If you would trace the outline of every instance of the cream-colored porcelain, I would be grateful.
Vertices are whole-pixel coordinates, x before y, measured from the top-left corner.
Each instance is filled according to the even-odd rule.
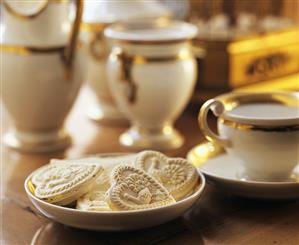
[[[128,211],[105,211],[101,212],[89,211],[84,211],[51,204],[43,201],[35,197],[30,190],[29,184],[34,173],[34,172],[28,176],[24,184],[26,192],[29,198],[34,205],[43,215],[52,220],[63,224],[79,228],[92,230],[105,231],[115,231],[136,230],[161,224],[176,218],[178,217],[188,210],[199,198],[204,190],[205,182],[203,175],[199,173],[199,186],[195,189],[194,193],[184,199],[173,204],[161,207],[144,210]],[[98,159],[99,163],[102,162],[99,156],[89,157],[89,159]],[[104,162],[108,162],[109,156],[104,158]]]
[[[63,123],[78,93],[82,80],[82,60],[79,53],[75,54],[76,42],[81,16],[82,2],[77,0],[74,14],[75,22],[72,26],[69,16],[69,4],[63,2],[41,1],[47,3],[43,9],[39,7],[44,5],[38,1],[28,3],[32,5],[26,12],[22,6],[23,2],[19,2],[20,6],[15,4],[11,5],[12,11],[5,7],[5,1],[2,7],[1,16],[1,62],[2,91],[1,95],[6,109],[12,120],[14,127],[4,136],[4,142],[10,147],[29,152],[46,152],[66,148],[70,143],[70,137],[63,129]],[[37,11],[35,16],[27,16],[31,9]]]
[[[125,0],[127,1],[119,0],[108,1],[106,0],[88,0],[84,2],[83,24],[81,26],[81,39],[83,42],[84,49],[87,62],[87,70],[85,75],[85,79],[95,93],[97,101],[87,109],[87,113],[90,118],[110,125],[127,123],[127,120],[117,107],[111,95],[108,85],[106,71],[106,64],[111,47],[104,37],[103,32],[104,27],[112,23],[130,19],[151,18],[155,19],[169,14],[168,10],[158,2],[153,0]]]
[[[206,102],[201,109],[199,119],[203,132],[208,140],[214,141],[223,146],[230,155],[239,159],[244,164],[244,174],[248,179],[262,181],[284,181],[289,177],[292,170],[299,162],[298,154],[299,150],[299,93],[284,93],[274,92],[272,93],[244,94],[240,93],[227,94]],[[209,129],[206,118],[210,108],[218,118],[218,126],[219,136],[214,133]]]
[[[173,122],[180,114],[187,104],[190,98],[194,88],[196,75],[197,71],[195,59],[191,51],[191,43],[188,41],[196,35],[197,31],[196,27],[187,23],[171,21],[167,22],[135,22],[112,25],[105,30],[105,34],[113,43],[113,49],[108,62],[108,72],[109,84],[113,95],[120,109],[131,120],[131,128],[121,135],[120,140],[121,144],[125,146],[137,149],[143,149],[147,148],[159,150],[166,150],[180,147],[183,143],[183,138],[172,126]]]
[[[291,180],[287,181],[279,182],[255,181],[244,179],[240,174],[243,170],[244,166],[239,160],[225,153],[224,149],[219,146],[212,143],[203,143],[190,150],[187,157],[205,176],[209,182],[218,188],[227,192],[241,197],[277,201],[281,200],[298,199],[299,197],[299,164],[293,171]]]

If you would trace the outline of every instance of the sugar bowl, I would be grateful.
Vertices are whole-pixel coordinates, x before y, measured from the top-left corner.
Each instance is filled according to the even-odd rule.
[[[191,39],[195,37],[197,33],[197,28],[191,24],[175,21],[164,21],[158,21],[128,22],[120,24],[115,24],[107,28],[104,33],[107,38],[112,41],[113,48],[108,61],[108,75],[110,88],[113,96],[120,109],[131,121],[131,126],[126,132],[121,135],[120,140],[121,144],[128,147],[136,149],[141,149],[148,148],[160,150],[168,150],[178,148],[183,144],[184,140],[181,134],[173,128],[173,122],[181,113],[187,104],[192,94],[194,88],[197,71],[196,61],[191,50]]]

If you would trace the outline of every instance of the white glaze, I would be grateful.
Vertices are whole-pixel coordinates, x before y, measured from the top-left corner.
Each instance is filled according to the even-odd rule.
[[[299,103],[299,94],[287,92],[273,92],[271,93],[255,93],[251,94],[243,93],[233,93],[219,96],[215,99],[211,99],[204,104],[200,112],[200,122],[203,132],[208,140],[213,141],[225,148],[228,154],[242,162],[248,179],[262,181],[282,181],[288,179],[294,167],[298,164],[299,160],[298,154],[299,150],[299,129],[298,131],[299,119],[297,114]],[[218,121],[218,128],[219,136],[212,132],[207,123],[207,113],[209,109],[213,109],[214,115],[220,117]]]
[[[225,112],[222,117],[233,120],[237,122],[250,124],[270,126],[273,125],[281,126],[288,125],[294,125],[299,124],[299,94],[298,97],[298,101],[297,106],[288,106],[280,104],[274,103],[258,103],[246,104],[238,106],[230,111]]]
[[[31,53],[27,55],[8,52],[2,52],[2,57],[0,64],[2,68],[3,88],[1,96],[8,113],[11,117],[14,124],[14,127],[4,140],[10,146],[21,150],[33,152],[42,152],[55,150],[65,148],[70,143],[65,133],[62,132],[62,127],[66,116],[70,110],[79,91],[82,81],[82,72],[84,61],[79,51],[77,51],[73,65],[71,79],[67,78],[67,69],[62,59],[62,52],[40,53]],[[1,38],[1,44],[15,46],[23,48],[31,47],[38,48],[51,48],[59,46],[67,46],[70,33],[69,5],[64,3],[59,4],[50,2],[44,12],[32,19],[24,19],[18,18],[12,15],[4,8],[2,10],[3,16]]]
[[[122,144],[134,148],[163,150],[177,148],[183,144],[183,139],[172,127],[172,123],[181,113],[187,104],[192,94],[194,88],[197,71],[196,62],[191,51],[191,44],[185,40],[191,38],[196,34],[193,27],[181,22],[172,22],[162,27],[161,26],[153,27],[151,22],[145,22],[136,27],[132,22],[124,24],[128,31],[119,31],[118,25],[113,26],[105,30],[105,35],[112,39],[114,48],[109,58],[108,65],[108,72],[109,84],[113,95],[121,111],[130,119],[132,126],[128,131],[121,136],[120,140]],[[131,84],[123,80],[122,76],[123,72],[122,67],[123,61],[117,57],[117,51],[121,51],[124,56],[151,58],[158,59],[173,57],[173,60],[161,61],[150,60],[143,63],[132,63],[128,68],[131,75]],[[142,42],[148,37],[147,33],[143,38],[145,31],[138,31],[138,27],[141,30],[149,30],[154,33],[153,29],[157,27],[158,33],[152,36],[150,45]],[[180,38],[185,38],[183,41],[174,36],[168,36],[169,41],[175,41],[175,43],[163,42],[167,34],[172,31],[175,26],[178,31]],[[138,32],[139,39],[134,39],[135,43],[131,43],[123,42],[125,39],[130,42],[130,38]],[[135,99],[133,102],[127,97],[133,91],[135,91]],[[182,59],[175,59],[181,54],[188,54]],[[143,133],[148,130],[157,132],[155,133]],[[122,37],[118,40],[120,33]]]
[[[111,91],[119,107],[122,111],[134,124],[141,125],[146,128],[161,128],[167,122],[172,122],[179,116],[189,100],[192,94],[194,88],[196,75],[196,61],[192,58],[185,60],[179,60],[171,62],[160,63],[160,62],[148,64],[134,64],[132,68],[132,77],[138,88],[136,102],[132,105],[128,102],[126,94],[126,84],[119,81],[120,71],[120,62],[110,57],[108,67]],[[127,45],[119,44],[123,49],[125,53],[132,55],[147,55],[149,54],[162,56],[165,55],[177,55],[178,52],[190,49],[190,44],[184,43],[173,45],[159,45],[136,47],[132,45]]]
[[[114,123],[118,124],[126,121],[124,115],[120,112],[115,103],[108,86],[108,80],[106,72],[107,68],[106,65],[109,53],[111,48],[104,38],[100,37],[96,43],[98,52],[101,54],[102,58],[96,58],[91,54],[90,49],[91,44],[90,42],[97,34],[102,35],[101,31],[97,32],[93,31],[86,31],[82,28],[80,36],[84,46],[87,63],[87,69],[84,80],[90,85],[91,89],[95,92],[98,105],[93,105],[87,113],[91,118],[105,122],[106,120],[110,125]],[[86,0],[84,3],[83,22],[85,23],[100,24],[105,25],[124,20],[146,18],[160,18],[158,17],[169,15],[169,11],[161,4],[157,1],[151,0],[125,0],[127,1],[119,0],[108,1],[106,0]]]
[[[267,180],[276,181],[288,179],[292,170],[299,162],[298,154],[299,150],[299,131],[285,132],[274,132],[256,131],[237,129],[218,123],[219,135],[226,138],[231,142],[231,147],[227,147],[226,150],[230,155],[242,161],[245,167],[246,174],[248,175],[249,179],[258,180]]]
[[[2,42],[6,44],[25,45],[36,47],[53,46],[65,45],[68,41],[70,30],[71,25],[69,16],[70,8],[68,4],[50,3],[45,10],[38,16],[32,19],[28,20],[17,18],[6,11],[7,10],[3,7],[0,15],[4,14],[3,15],[1,26],[4,30]]]

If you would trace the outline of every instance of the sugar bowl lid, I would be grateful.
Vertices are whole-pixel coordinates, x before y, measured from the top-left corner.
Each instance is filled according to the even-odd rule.
[[[221,116],[222,119],[242,124],[261,126],[299,126],[299,92],[269,92],[265,93],[229,93],[215,98],[222,102],[225,108],[225,112]]]
[[[193,39],[197,35],[197,31],[198,31],[196,26],[185,22],[180,21],[166,20],[158,20],[156,21],[139,21],[137,22],[131,21],[119,23],[112,25],[105,29],[105,36],[109,38],[118,40],[122,41],[141,42],[176,42]]]

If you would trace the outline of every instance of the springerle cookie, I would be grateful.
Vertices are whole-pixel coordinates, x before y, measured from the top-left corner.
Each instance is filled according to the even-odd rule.
[[[103,171],[103,167],[97,165],[87,164],[89,165],[79,164],[74,164],[69,162],[64,164],[57,164],[45,166],[32,177],[32,183],[36,185],[35,192],[35,196],[41,199],[50,203],[54,203],[60,205],[66,205],[74,201],[81,196],[89,191],[97,178],[98,178]]]
[[[153,177],[163,185],[170,193],[176,200],[180,200],[190,193],[190,192],[194,187],[197,183],[198,179],[198,175],[193,165],[186,160],[182,158],[167,158],[164,154],[154,151],[142,151],[136,159],[135,166],[143,170]]]
[[[166,189],[158,182],[150,176],[143,171],[134,167],[126,165],[123,165],[116,167],[112,174],[112,178],[113,184],[109,191],[109,205],[112,210],[130,210],[147,209],[159,207],[174,203],[175,201]]]
[[[77,201],[77,203],[76,208],[83,211],[111,211],[111,210],[107,202],[107,194],[105,191],[93,190],[80,197]]]

